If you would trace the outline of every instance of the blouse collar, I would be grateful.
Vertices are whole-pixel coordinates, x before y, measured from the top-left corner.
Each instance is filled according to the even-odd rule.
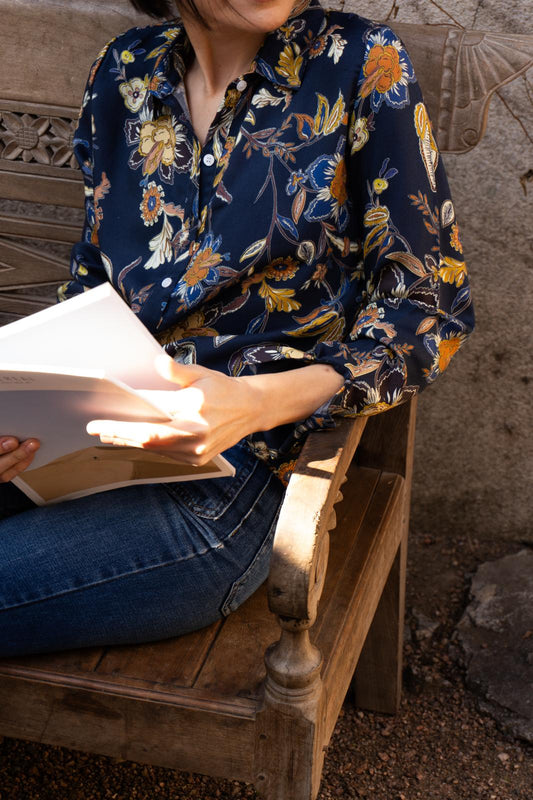
[[[251,66],[250,73],[260,74],[275,86],[287,90],[296,91],[301,85],[309,56],[317,39],[326,27],[326,13],[317,0],[301,0],[294,8],[286,23],[267,35]],[[162,100],[167,96],[173,93],[177,85],[182,81],[191,47],[183,25],[178,19],[160,35],[165,40],[157,50],[157,56],[149,83],[149,93]]]

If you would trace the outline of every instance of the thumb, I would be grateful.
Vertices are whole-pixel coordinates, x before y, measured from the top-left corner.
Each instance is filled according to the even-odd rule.
[[[178,384],[183,388],[189,386],[202,377],[205,377],[206,368],[196,365],[188,365],[175,361],[169,355],[163,354],[158,356],[155,362],[156,369],[160,375],[171,383]]]

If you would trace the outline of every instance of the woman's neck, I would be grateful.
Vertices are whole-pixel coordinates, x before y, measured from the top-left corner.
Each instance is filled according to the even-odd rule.
[[[196,22],[185,18],[183,22],[194,52],[194,58],[188,71],[188,77],[197,92],[199,89],[206,98],[220,97],[230,82],[247,71],[264,38],[265,33],[219,26],[208,29]]]

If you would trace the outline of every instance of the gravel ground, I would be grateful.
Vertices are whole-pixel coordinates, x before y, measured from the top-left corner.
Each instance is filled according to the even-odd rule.
[[[453,642],[453,630],[467,602],[470,576],[478,564],[520,550],[520,543],[442,539],[415,532],[411,538],[407,601],[404,694],[400,712],[395,718],[356,710],[348,695],[327,753],[319,798],[365,798],[372,800],[533,800],[533,748],[501,732],[491,718],[478,712],[474,697],[466,690],[459,652]],[[213,779],[14,740],[5,739],[0,744],[0,800],[190,800],[202,800],[258,798],[251,786]]]

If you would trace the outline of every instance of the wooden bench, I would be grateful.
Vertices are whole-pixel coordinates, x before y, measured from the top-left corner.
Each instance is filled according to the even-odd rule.
[[[312,800],[318,792],[324,753],[350,682],[359,706],[392,713],[399,705],[406,549],[414,430],[415,401],[376,417],[345,422],[331,432],[310,435],[291,479],[276,531],[269,580],[236,613],[208,628],[177,639],[139,646],[101,648],[0,661],[0,734],[148,763],[252,782],[267,800]],[[83,207],[80,178],[71,158],[71,137],[88,66],[105,39],[137,21],[124,0],[90,0],[75,6],[55,0],[0,0],[3,35],[0,74],[10,74],[9,86],[0,93],[0,259],[0,313],[4,322],[50,303],[56,287],[68,274],[63,248],[77,240],[80,228],[67,211]],[[445,26],[394,25],[411,50],[443,151],[467,151],[482,137],[490,93],[532,64],[532,37],[486,35]],[[465,72],[465,64],[486,62],[495,50],[500,54],[496,66],[476,76]],[[32,214],[23,202],[38,204]],[[29,64],[25,54],[38,53]]]

